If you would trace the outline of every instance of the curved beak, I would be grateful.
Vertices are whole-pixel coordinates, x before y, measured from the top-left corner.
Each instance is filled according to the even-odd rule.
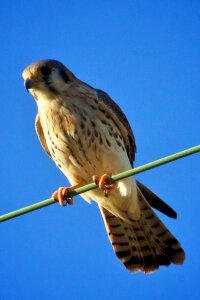
[[[24,85],[27,91],[28,93],[30,88],[31,89],[33,86],[33,80],[29,79],[27,79],[24,81]]]

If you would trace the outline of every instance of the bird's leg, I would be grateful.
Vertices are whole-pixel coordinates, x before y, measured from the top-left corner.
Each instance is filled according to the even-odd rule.
[[[106,181],[111,178],[110,177],[108,174],[103,174],[102,176],[94,175],[93,174],[93,178],[92,176],[94,182],[98,185],[98,187],[104,190],[104,196],[107,197],[110,195],[111,191],[115,186],[115,183],[107,183]]]
[[[80,184],[75,185],[70,187],[61,187],[52,194],[52,198],[57,201],[58,201],[61,206],[66,206],[67,204],[72,205],[73,203],[73,198],[72,196],[68,196],[69,192],[70,192],[79,187],[80,187]]]

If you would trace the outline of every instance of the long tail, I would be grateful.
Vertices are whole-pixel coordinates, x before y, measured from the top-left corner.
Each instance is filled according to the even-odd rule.
[[[138,221],[131,220],[132,224],[127,223],[123,220],[115,216],[104,208],[99,206],[103,217],[110,241],[117,256],[128,270],[132,272],[140,271],[146,273],[152,273],[162,265],[168,266],[170,263],[179,264],[183,263],[185,256],[184,252],[176,238],[171,233],[161,221],[151,208],[138,187],[138,196],[141,215],[140,220]]]

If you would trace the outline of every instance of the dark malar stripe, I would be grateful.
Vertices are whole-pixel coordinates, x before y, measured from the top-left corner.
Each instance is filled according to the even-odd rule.
[[[51,92],[55,94],[59,94],[59,91],[54,87],[53,87],[52,83],[49,78],[48,76],[43,76],[42,78],[45,84]]]

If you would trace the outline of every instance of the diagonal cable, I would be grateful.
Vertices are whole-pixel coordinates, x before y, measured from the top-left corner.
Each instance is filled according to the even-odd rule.
[[[132,176],[143,172],[159,166],[179,159],[198,152],[200,151],[200,145],[198,145],[191,148],[185,150],[165,157],[136,168],[120,173],[116,175],[112,176],[108,182],[113,182]],[[58,202],[51,198],[50,199],[44,200],[17,210],[0,216],[0,222],[4,222],[5,221],[22,215],[33,211],[44,207]],[[89,184],[81,187],[69,193],[69,196],[76,196],[80,194],[96,188],[98,187],[95,183],[91,183]]]

